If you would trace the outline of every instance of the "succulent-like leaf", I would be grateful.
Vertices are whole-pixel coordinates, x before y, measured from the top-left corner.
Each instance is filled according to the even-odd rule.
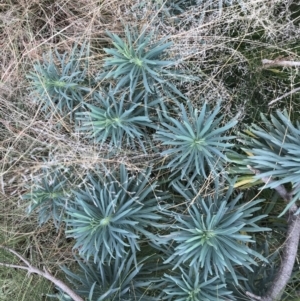
[[[300,177],[299,173],[300,165],[300,125],[298,122],[295,127],[291,122],[286,111],[283,112],[277,111],[277,118],[271,114],[271,122],[262,114],[261,115],[265,129],[254,124],[249,128],[245,134],[241,134],[241,141],[244,145],[243,149],[247,155],[243,158],[242,162],[244,166],[249,165],[261,172],[254,177],[257,179],[261,179],[264,177],[271,177],[272,181],[264,185],[263,188],[275,188],[280,185],[291,183],[293,187],[293,199],[285,208],[281,215],[285,213],[300,197]]]
[[[116,301],[138,300],[155,301],[155,299],[148,296],[145,292],[151,283],[151,281],[146,280],[143,274],[143,263],[145,260],[140,260],[136,266],[135,261],[135,256],[131,254],[127,255],[125,254],[122,258],[118,257],[112,261],[110,265],[101,265],[97,266],[89,263],[84,263],[80,260],[78,260],[80,267],[80,272],[75,274],[65,267],[62,268],[70,282],[77,288],[76,291],[80,296],[88,298],[89,301],[115,300]]]
[[[139,174],[136,176],[130,176],[124,166],[121,165],[119,174],[115,173],[106,176],[105,181],[102,181],[92,176],[89,176],[89,183],[80,191],[75,193],[75,200],[79,208],[70,208],[68,211],[69,217],[67,221],[68,230],[66,232],[68,236],[77,239],[74,248],[79,250],[79,254],[88,260],[92,256],[95,262],[100,264],[108,262],[113,258],[122,258],[130,250],[135,254],[139,247],[139,243],[141,236],[154,241],[156,236],[147,230],[148,227],[155,226],[157,221],[162,218],[157,213],[157,198],[154,193],[155,183],[149,183],[151,170],[147,170],[145,174]]]
[[[183,94],[170,81],[176,79],[193,80],[196,78],[185,75],[181,75],[177,72],[167,68],[175,64],[175,61],[163,60],[164,51],[173,44],[163,39],[155,43],[152,42],[153,32],[146,36],[146,27],[140,32],[125,27],[125,40],[121,39],[118,35],[108,32],[107,34],[112,40],[114,48],[104,48],[105,52],[111,56],[105,59],[104,67],[110,71],[99,74],[98,79],[112,78],[117,80],[116,91],[123,87],[129,87],[130,97],[137,91],[144,91],[151,94],[156,90],[156,86],[162,86],[164,90],[174,93],[184,98]]]
[[[34,210],[38,210],[38,214],[39,224],[41,225],[47,222],[51,218],[52,218],[57,229],[58,229],[63,219],[65,214],[66,208],[68,206],[71,194],[72,194],[70,186],[66,177],[58,170],[51,170],[43,169],[43,173],[40,179],[37,179],[30,189],[30,191],[22,196],[23,200],[29,200],[30,204],[27,210],[30,215]]]
[[[171,44],[170,42],[166,43],[164,39],[158,43],[153,47],[149,48],[151,42],[152,34],[146,36],[144,28],[141,34],[134,31],[130,31],[128,27],[125,27],[126,40],[124,41],[115,34],[107,33],[113,41],[115,48],[109,49],[103,49],[109,54],[113,56],[106,58],[104,66],[111,68],[105,78],[120,78],[117,88],[129,84],[131,93],[133,93],[136,89],[137,84],[142,83],[147,92],[151,93],[152,91],[150,87],[156,82],[164,82],[160,75],[164,67],[172,65],[174,63],[170,61],[159,60],[162,54]]]
[[[136,143],[137,141],[144,151],[146,151],[144,147],[144,137],[146,136],[143,130],[147,127],[151,126],[151,121],[144,113],[144,108],[140,106],[140,103],[125,102],[126,94],[121,95],[120,100],[116,100],[114,95],[110,93],[104,95],[99,93],[95,93],[94,98],[98,105],[97,106],[88,104],[85,105],[90,111],[76,113],[76,119],[79,124],[78,131],[88,132],[90,138],[93,138],[96,143],[100,143],[101,147],[105,143],[112,147],[120,148],[125,145],[136,149]]]
[[[237,121],[233,120],[221,127],[220,122],[223,117],[216,118],[220,110],[219,104],[212,112],[208,111],[206,103],[205,102],[200,113],[189,104],[189,116],[183,105],[180,105],[181,111],[181,120],[166,116],[167,122],[162,123],[162,127],[156,132],[155,139],[161,141],[163,146],[164,144],[170,148],[162,152],[161,155],[170,157],[170,161],[165,167],[171,169],[175,174],[181,172],[181,179],[188,176],[191,172],[193,174],[192,179],[198,174],[207,177],[207,171],[216,174],[223,169],[223,164],[226,159],[224,151],[234,145],[227,142],[235,136],[223,136],[224,133],[235,125]]]
[[[229,300],[235,300],[235,298],[231,295],[232,293],[226,289],[226,284],[222,283],[218,276],[208,279],[206,279],[203,274],[200,270],[198,264],[192,266],[186,267],[180,267],[178,272],[173,275],[164,274],[163,281],[166,286],[163,290],[163,294],[161,296],[161,300],[178,301],[214,301]]]
[[[51,52],[48,59],[45,55],[42,63],[38,63],[34,65],[35,72],[30,72],[30,74],[26,77],[31,80],[31,84],[35,92],[37,92],[39,99],[36,101],[42,101],[43,103],[42,109],[45,111],[57,112],[64,115],[68,113],[72,116],[72,112],[76,107],[81,105],[85,95],[92,90],[86,85],[87,77],[87,60],[89,48],[84,43],[80,50],[75,46],[69,56],[67,53],[61,54],[55,49],[55,55]],[[82,61],[84,58],[86,62],[86,66],[82,66]]]
[[[262,260],[266,261],[263,256],[251,249],[250,245],[253,241],[250,236],[241,233],[247,233],[270,230],[270,229],[259,226],[255,223],[266,215],[253,216],[253,213],[260,209],[257,205],[263,201],[261,200],[252,201],[246,204],[238,203],[242,195],[231,199],[232,187],[230,188],[225,196],[218,195],[219,192],[212,196],[207,196],[203,197],[191,189],[187,190],[184,186],[177,182],[174,186],[177,191],[184,196],[186,205],[185,214],[169,211],[168,214],[174,216],[176,222],[170,227],[177,230],[166,236],[165,237],[165,243],[170,239],[174,240],[174,252],[165,262],[174,264],[174,269],[184,263],[188,263],[190,266],[197,265],[203,270],[204,279],[208,279],[208,275],[223,275],[226,270],[230,271],[235,282],[238,282],[235,272],[235,267],[241,265],[251,270],[251,265],[257,265],[253,257],[257,257]]]

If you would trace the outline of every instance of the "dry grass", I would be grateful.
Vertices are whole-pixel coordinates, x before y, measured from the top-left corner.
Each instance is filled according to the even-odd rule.
[[[0,142],[0,230],[1,243],[14,247],[38,266],[45,265],[55,273],[59,264],[70,264],[72,260],[72,242],[66,241],[63,231],[57,233],[51,223],[37,228],[36,216],[25,217],[26,204],[21,201],[21,196],[34,177],[38,177],[42,167],[61,165],[74,168],[78,179],[83,178],[87,170],[91,170],[98,164],[118,164],[122,162],[133,168],[138,168],[142,155],[134,153],[121,156],[117,158],[108,158],[93,145],[86,143],[74,130],[74,126],[66,121],[59,129],[56,124],[60,116],[55,115],[48,117],[41,110],[41,104],[35,103],[28,89],[30,84],[25,76],[32,70],[34,62],[42,60],[42,56],[55,48],[62,52],[69,52],[74,43],[82,43],[87,40],[91,43],[90,72],[94,74],[101,69],[104,52],[102,48],[108,45],[109,41],[105,34],[106,30],[122,35],[125,24],[140,28],[145,24],[149,31],[154,30],[157,39],[168,35],[173,42],[168,56],[178,59],[178,69],[200,76],[202,80],[196,83],[183,84],[183,89],[196,105],[201,106],[200,98],[204,97],[213,103],[219,98],[223,98],[223,110],[231,117],[240,111],[240,121],[256,118],[258,110],[270,110],[263,102],[271,101],[296,85],[300,77],[292,70],[284,70],[284,79],[278,77],[278,73],[269,73],[261,69],[260,62],[262,58],[273,59],[281,55],[291,57],[295,60],[299,60],[300,51],[298,46],[300,33],[299,25],[292,23],[288,4],[280,0],[253,0],[247,2],[247,13],[239,12],[239,8],[234,7],[223,10],[221,17],[217,12],[211,12],[201,20],[199,10],[193,8],[179,16],[168,17],[163,14],[163,10],[155,10],[150,1],[134,0],[77,0],[3,0],[0,4]],[[2,270],[1,281],[0,300],[29,300],[33,293],[28,287],[35,283],[39,295],[41,280],[34,278],[10,282],[12,271]],[[276,105],[278,107],[286,106],[299,114],[299,99],[294,97]],[[15,285],[19,295],[8,293]]]

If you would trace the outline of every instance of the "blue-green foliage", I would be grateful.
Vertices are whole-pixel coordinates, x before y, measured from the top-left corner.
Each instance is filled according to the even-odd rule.
[[[40,225],[52,217],[57,228],[66,221],[66,234],[75,240],[74,249],[85,261],[77,260],[82,273],[63,269],[79,295],[92,301],[110,300],[123,301],[135,300],[204,301],[234,300],[230,290],[226,288],[227,282],[247,281],[238,272],[245,268],[250,274],[258,260],[266,261],[264,257],[252,247],[254,240],[249,234],[269,230],[257,224],[265,215],[259,214],[261,199],[243,203],[242,196],[233,194],[232,185],[219,187],[218,180],[220,173],[228,181],[225,171],[226,152],[231,153],[233,145],[228,142],[236,137],[226,133],[236,125],[237,120],[226,121],[220,112],[220,104],[210,110],[206,101],[198,112],[171,81],[185,77],[170,69],[176,62],[165,60],[165,52],[171,44],[164,39],[153,43],[153,34],[147,35],[145,27],[140,33],[126,27],[124,40],[115,34],[108,33],[114,48],[104,49],[109,56],[105,58],[104,73],[99,74],[93,90],[87,75],[88,46],[83,45],[79,51],[75,46],[70,56],[60,55],[57,51],[41,64],[35,65],[35,72],[28,76],[41,101],[44,110],[60,114],[64,117],[74,111],[77,129],[101,147],[108,147],[111,159],[120,150],[127,156],[126,150],[143,151],[145,156],[150,146],[154,152],[162,151],[153,161],[154,167],[134,173],[119,163],[109,170],[98,170],[88,173],[82,185],[71,191],[68,178],[56,171],[46,172],[39,183],[35,183],[23,199],[30,200],[29,212],[38,209]],[[267,131],[253,125],[251,130],[256,137],[243,136],[246,151],[254,154],[242,162],[259,169],[263,176],[277,176],[276,184],[293,183],[297,194],[300,183],[297,172],[300,142],[300,126],[293,127],[285,114],[278,114],[282,124],[272,116],[272,124],[265,120]],[[156,250],[157,263],[147,269],[150,281],[144,281],[145,272],[141,272],[149,258],[139,261],[139,252]],[[204,195],[202,188],[204,180],[207,188],[210,173],[216,181],[211,185],[213,193]],[[173,9],[179,13],[193,1],[174,1]],[[101,85],[103,79],[114,79],[109,88]],[[180,105],[172,108],[164,103],[166,99]],[[55,297],[67,300],[68,296],[60,291]],[[215,7],[216,2],[207,1],[205,7]],[[156,289],[152,292],[147,292],[150,286]],[[177,192],[168,193],[172,186]],[[219,0],[219,5],[228,3]]]
[[[203,278],[203,273],[199,272],[199,267],[196,263],[196,265],[190,266],[180,267],[177,272],[171,275],[165,273],[161,281],[164,283],[165,287],[162,292],[161,296],[161,300],[192,301],[212,301],[231,300],[235,300],[231,292],[226,289],[226,284],[221,282],[218,276],[208,279]]]
[[[89,182],[84,189],[74,192],[75,196],[75,201],[79,208],[70,208],[68,211],[69,218],[66,220],[68,229],[66,232],[68,236],[77,239],[74,248],[78,250],[80,255],[88,260],[93,256],[94,262],[100,264],[110,262],[112,258],[122,258],[130,249],[134,255],[139,248],[139,240],[143,237],[149,240],[155,240],[155,235],[146,229],[151,226],[154,227],[161,218],[157,213],[158,209],[157,204],[158,199],[154,192],[155,188],[155,183],[150,184],[150,169],[143,174],[135,176],[129,174],[122,164],[119,173],[115,172],[109,175],[102,181],[92,176],[88,177]]]
[[[31,214],[35,209],[38,213],[39,224],[41,225],[45,223],[52,218],[56,227],[58,229],[65,215],[66,208],[69,204],[68,200],[69,202],[72,192],[67,177],[59,170],[51,170],[43,169],[43,173],[40,177],[36,179],[29,192],[22,196],[23,200],[29,200],[28,214]]]
[[[151,125],[150,119],[145,114],[145,110],[136,99],[136,103],[128,101],[128,95],[124,93],[117,100],[115,94],[114,96],[111,91],[107,94],[97,93],[94,94],[94,100],[97,105],[85,104],[89,111],[81,112],[76,113],[76,119],[79,123],[78,129],[82,132],[87,132],[90,138],[94,138],[92,139],[102,147],[105,142],[109,147],[118,148],[125,146],[136,148],[136,142],[145,152],[144,141],[146,136],[145,129]]]
[[[135,256],[131,254],[124,254],[123,258],[119,257],[112,261],[110,265],[101,265],[97,266],[89,263],[84,263],[80,260],[78,260],[80,271],[75,273],[64,267],[62,268],[70,282],[77,288],[76,291],[80,296],[85,297],[90,301],[114,300],[117,301],[141,300],[150,301],[155,301],[155,299],[147,296],[146,291],[150,284],[150,283],[145,276],[145,271],[143,271],[143,262],[146,258],[135,265]]]
[[[45,55],[43,58],[43,62],[35,64],[34,67],[35,71],[30,73],[27,78],[31,80],[33,89],[38,95],[36,102],[42,102],[42,109],[47,112],[51,111],[63,115],[70,113],[72,117],[72,111],[82,104],[85,95],[92,91],[91,87],[87,86],[89,85],[87,77],[88,65],[88,57],[89,49],[84,43],[80,49],[75,46],[70,54],[67,53],[61,54],[55,48],[55,54],[49,52],[49,59]]]
[[[277,118],[271,114],[271,122],[261,113],[261,118],[263,122],[263,128],[254,124],[246,131],[246,134],[241,134],[241,141],[244,145],[243,150],[249,155],[243,159],[243,165],[249,165],[261,172],[254,177],[261,179],[264,177],[272,177],[273,180],[266,184],[265,183],[263,188],[276,188],[278,185],[291,183],[293,188],[292,196],[293,198],[282,213],[283,215],[300,197],[300,177],[299,173],[300,165],[300,125],[298,121],[295,126],[292,124],[286,111],[283,112],[277,111]]]
[[[232,120],[223,126],[219,126],[224,116],[217,117],[220,110],[219,104],[213,111],[209,111],[205,102],[200,113],[189,104],[188,105],[188,113],[185,109],[183,105],[180,105],[181,111],[180,120],[174,118],[169,116],[165,116],[166,120],[162,122],[161,127],[156,133],[155,139],[161,141],[163,146],[168,146],[168,149],[162,152],[161,155],[171,157],[168,163],[165,167],[170,169],[175,174],[180,172],[181,179],[187,176],[191,173],[193,179],[197,174],[206,177],[211,171],[214,175],[223,170],[223,164],[227,160],[223,152],[233,146],[226,141],[233,139],[235,136],[224,136],[227,130],[233,127],[238,121]]]
[[[104,48],[105,52],[112,56],[105,58],[104,66],[108,71],[99,75],[99,79],[108,78],[106,79],[112,78],[117,80],[117,84],[115,88],[117,91],[123,87],[129,87],[131,97],[135,91],[144,91],[147,93],[154,93],[157,85],[163,86],[163,91],[165,92],[169,90],[174,93],[182,96],[181,92],[169,81],[178,78],[186,78],[171,70],[167,67],[173,66],[176,62],[174,61],[163,60],[163,55],[165,50],[173,44],[170,42],[166,42],[166,38],[152,44],[153,33],[146,35],[146,28],[143,28],[140,33],[127,27],[125,29],[125,40],[121,39],[117,34],[107,33],[112,40],[114,48]]]
[[[174,217],[175,221],[171,226],[172,230],[170,234],[164,237],[165,243],[169,243],[170,239],[175,241],[171,244],[174,248],[173,254],[164,261],[167,263],[173,263],[174,269],[184,263],[193,266],[199,266],[202,270],[204,279],[207,280],[209,276],[222,275],[229,270],[235,282],[239,283],[235,273],[235,267],[240,265],[252,270],[250,265],[257,265],[253,257],[266,261],[261,255],[250,248],[250,244],[254,242],[249,235],[241,234],[243,233],[260,232],[265,231],[270,229],[259,226],[255,223],[265,217],[265,215],[252,216],[253,214],[261,208],[257,205],[263,201],[261,199],[244,204],[238,203],[242,196],[241,194],[235,197],[231,197],[233,190],[232,185],[225,196],[218,191],[213,195],[203,196],[195,189],[191,186],[188,190],[179,181],[173,186],[184,198],[183,202],[186,207],[181,213],[171,211],[166,213]]]

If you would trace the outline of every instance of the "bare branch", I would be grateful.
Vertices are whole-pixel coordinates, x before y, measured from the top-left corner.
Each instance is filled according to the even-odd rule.
[[[299,209],[294,203],[289,210],[288,223],[287,238],[283,246],[283,253],[281,265],[279,271],[278,271],[274,280],[266,295],[259,300],[257,296],[253,295],[252,298],[256,300],[267,301],[272,301],[279,300],[291,276],[297,254],[300,236],[300,215],[293,215]],[[283,199],[288,203],[291,201],[294,191],[288,192],[283,185],[279,185],[274,188]],[[264,183],[268,184],[274,182],[271,177],[262,177],[261,179]],[[246,166],[256,175],[260,174],[260,171],[255,169],[250,166]]]
[[[0,263],[0,266],[3,266],[11,268],[23,269],[27,271],[28,271],[28,267],[16,265],[3,263]]]
[[[72,289],[68,287],[65,283],[60,280],[56,278],[48,271],[47,271],[45,267],[44,266],[44,271],[42,271],[31,265],[27,260],[14,250],[4,246],[0,245],[0,248],[2,248],[8,251],[18,257],[22,262],[26,264],[26,266],[14,265],[12,264],[0,263],[1,266],[4,266],[12,268],[16,268],[26,270],[29,274],[33,273],[41,276],[49,280],[55,285],[61,289],[61,290],[67,294],[75,301],[84,301],[81,297],[76,294]]]
[[[300,62],[298,61],[290,61],[278,59],[275,60],[263,59],[262,62],[263,65],[272,66],[292,67],[298,67],[300,66]]]
[[[265,67],[279,66],[286,67],[300,67],[300,62],[298,61],[290,61],[282,59],[268,60],[270,59],[264,59],[263,58],[262,63]],[[286,97],[299,91],[300,89],[300,87],[298,87],[273,100],[268,104],[269,106],[282,99]]]
[[[15,251],[12,249],[2,246],[0,246],[2,248],[10,252],[16,256],[22,261],[29,267],[31,267],[30,263],[23,257]]]
[[[299,91],[300,91],[300,87],[296,88],[290,91],[275,99],[268,103],[270,104],[268,104],[269,106],[282,99],[286,97]]]
[[[300,215],[291,215],[291,219],[289,223],[287,234],[287,238],[284,243],[284,247],[281,265],[279,270],[267,294],[263,299],[263,301],[268,301],[279,300],[291,276],[297,254],[300,236]]]
[[[250,297],[251,299],[258,300],[258,301],[262,300],[262,297],[258,296],[255,296],[257,295],[250,293],[252,292],[246,292],[246,295]]]

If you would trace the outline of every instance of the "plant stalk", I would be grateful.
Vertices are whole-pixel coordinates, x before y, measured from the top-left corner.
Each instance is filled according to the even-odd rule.
[[[45,271],[42,271],[33,266],[23,257],[20,254],[13,250],[7,247],[3,246],[0,245],[0,247],[8,251],[18,257],[22,262],[26,264],[26,266],[17,265],[2,263],[0,263],[1,266],[5,266],[7,267],[20,269],[27,270],[28,274],[29,274],[33,273],[41,276],[47,279],[62,290],[64,292],[70,296],[74,301],[84,301],[81,297],[76,294],[72,289],[68,287],[65,283],[60,280],[56,278],[48,271],[47,271],[45,267],[42,269]]]
[[[294,265],[296,259],[300,236],[300,215],[295,215],[295,212],[299,209],[295,204],[289,209],[288,216],[288,223],[287,238],[283,245],[283,251],[281,265],[271,286],[264,297],[259,297],[249,292],[245,293],[250,297],[255,300],[268,301],[279,301],[289,280],[291,276]],[[287,191],[283,185],[278,185],[275,189],[280,196],[288,203],[291,201],[293,193]],[[267,184],[273,181],[271,177],[264,177],[260,179]],[[255,169],[250,166],[246,166],[256,175],[260,174],[260,171]]]

